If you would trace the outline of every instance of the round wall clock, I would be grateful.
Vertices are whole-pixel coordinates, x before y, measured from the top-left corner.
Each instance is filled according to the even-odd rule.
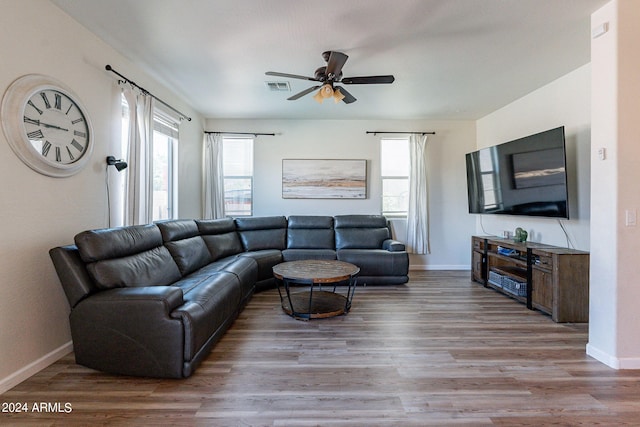
[[[73,91],[57,80],[43,75],[29,74],[19,78],[10,85],[3,97],[1,111],[2,127],[9,144],[18,157],[33,170],[52,177],[67,177],[79,172],[86,164],[93,150],[92,129],[87,111]]]

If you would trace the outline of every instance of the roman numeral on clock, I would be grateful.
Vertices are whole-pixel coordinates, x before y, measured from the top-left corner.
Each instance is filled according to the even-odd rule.
[[[75,158],[72,153],[68,146],[66,146],[66,149],[68,153],[69,157],[71,161],[75,160]]]
[[[44,102],[47,109],[50,109],[51,107],[51,105],[45,92],[40,92],[41,97],[42,97]]]
[[[79,151],[82,152],[84,148],[77,140],[73,139],[71,143],[71,145]]]
[[[53,96],[55,96],[55,107],[56,109],[61,110],[61,95],[57,93]]]
[[[41,130],[39,128],[38,130],[27,133],[28,138],[31,139],[40,139],[44,138],[44,136]]]
[[[75,130],[74,131],[74,135],[77,136],[86,138],[86,133]]]
[[[56,146],[55,149],[55,158],[57,162],[61,162],[61,152],[60,147]]]
[[[39,109],[30,99],[27,103],[33,108],[41,115],[43,114],[43,110]]]
[[[42,147],[42,155],[46,157],[48,154],[52,145],[50,142],[46,141],[45,142]]]

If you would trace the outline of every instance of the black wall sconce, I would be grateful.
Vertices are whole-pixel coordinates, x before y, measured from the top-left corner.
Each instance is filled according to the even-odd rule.
[[[117,159],[113,156],[107,156],[106,161],[108,166],[113,165],[119,171],[125,170],[124,169],[128,166],[126,162],[125,161],[121,159]]]

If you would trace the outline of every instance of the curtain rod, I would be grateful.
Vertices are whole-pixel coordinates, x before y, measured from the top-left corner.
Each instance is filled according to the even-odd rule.
[[[157,97],[145,89],[126,77],[114,70],[108,63],[105,67],[106,70],[112,72],[117,75],[124,80],[124,82],[128,83],[137,88],[144,93],[147,94],[173,111],[179,114],[180,120],[185,119],[189,121],[193,120],[191,118]]]
[[[254,135],[255,137],[260,136],[275,136],[275,133],[264,133],[244,132],[233,132],[213,131],[206,131],[203,133],[208,134],[217,133],[221,134],[234,135]]]
[[[434,135],[437,133],[430,131],[432,132],[426,132],[428,131],[422,132],[412,132],[392,131],[366,131],[366,134],[375,134],[373,135],[382,134],[411,134],[430,135]]]

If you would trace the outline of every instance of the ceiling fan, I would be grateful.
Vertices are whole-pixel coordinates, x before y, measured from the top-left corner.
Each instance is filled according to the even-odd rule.
[[[356,98],[351,95],[343,86],[334,86],[338,83],[345,85],[354,84],[388,84],[393,83],[395,79],[393,75],[370,76],[356,77],[343,77],[342,69],[348,58],[346,54],[335,51],[326,51],[322,55],[327,65],[316,69],[313,77],[269,71],[265,73],[266,75],[315,81],[322,84],[313,86],[286,99],[296,100],[318,89],[319,89],[313,98],[321,104],[324,99],[333,98],[336,103],[342,101],[348,104],[356,101]]]

